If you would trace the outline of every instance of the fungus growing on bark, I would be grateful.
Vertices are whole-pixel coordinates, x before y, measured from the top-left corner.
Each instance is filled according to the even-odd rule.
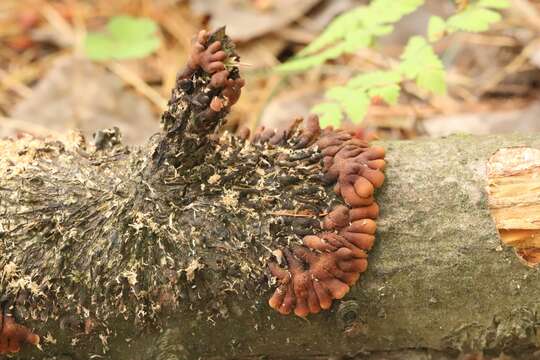
[[[231,77],[231,73],[226,67],[224,61],[232,54],[227,54],[222,48],[221,40],[214,39],[211,44],[207,45],[209,41],[210,35],[206,30],[201,30],[197,36],[190,55],[186,69],[180,76],[180,79],[188,79],[199,70],[211,75],[210,84],[211,88],[222,91],[219,95],[215,94],[211,100],[209,107],[213,112],[218,113],[225,109],[228,109],[238,101],[241,93],[241,89],[245,83],[243,79],[239,77]]]
[[[338,205],[325,216],[322,222],[322,228],[331,232],[305,236],[303,240],[304,247],[293,247],[293,256],[287,249],[283,251],[287,264],[287,269],[280,268],[276,263],[270,263],[270,271],[281,283],[269,301],[270,306],[283,314],[288,314],[294,309],[295,314],[302,317],[329,308],[333,299],[341,299],[356,282],[367,267],[366,252],[372,248],[375,238],[376,225],[374,221],[378,216],[380,210],[374,200],[374,190],[382,185],[385,179],[383,174],[385,149],[379,147],[370,147],[368,143],[354,138],[347,132],[324,129],[321,136],[313,143],[313,139],[321,134],[317,117],[311,116],[307,122],[300,141],[304,146],[311,143],[323,157],[323,174],[328,183],[335,183],[334,190],[350,208],[344,205]],[[276,144],[286,143],[287,138],[292,136],[292,130],[278,131],[261,129],[255,136],[255,141]],[[298,125],[294,121],[292,128]]]
[[[322,170],[326,181],[330,184],[335,182],[334,190],[350,206],[338,205],[325,216],[322,222],[322,228],[329,231],[335,230],[338,234],[330,232],[304,237],[303,243],[306,247],[294,247],[292,256],[288,249],[283,250],[288,267],[284,269],[272,262],[269,266],[271,272],[281,283],[269,301],[270,306],[283,314],[288,314],[294,309],[295,314],[302,317],[329,308],[332,299],[341,299],[349,290],[349,286],[353,285],[367,268],[366,251],[372,248],[375,238],[376,223],[372,221],[378,217],[379,209],[374,200],[374,191],[384,183],[383,175],[385,150],[381,147],[370,147],[368,143],[353,137],[349,132],[329,128],[321,131],[317,116],[311,115],[305,122],[303,129],[299,130],[301,119],[293,121],[289,129],[281,130],[259,128],[255,134],[253,141],[258,143],[299,148],[310,146],[322,155],[324,166]],[[357,259],[352,263],[345,263],[342,257],[344,253]]]
[[[23,323],[41,334],[44,317],[54,322],[64,316],[84,316],[92,319],[92,331],[88,334],[67,334],[59,340],[77,344],[83,336],[110,337],[109,321],[119,316],[138,324],[160,321],[159,313],[165,309],[190,312],[195,308],[207,318],[232,316],[228,304],[232,293],[248,293],[268,297],[269,269],[280,283],[268,303],[279,312],[303,316],[330,308],[334,299],[341,299],[367,268],[367,252],[373,244],[378,207],[374,201],[374,190],[383,183],[384,150],[354,138],[346,132],[320,128],[317,116],[295,120],[285,131],[263,130],[255,133],[252,141],[246,141],[250,131],[238,130],[239,136],[219,133],[231,106],[237,101],[244,83],[235,64],[239,59],[230,40],[221,29],[211,34],[200,32],[185,70],[179,75],[166,112],[162,116],[163,131],[155,136],[142,148],[126,148],[116,141],[99,142],[94,148],[41,140],[0,141],[0,248],[0,292],[12,297],[14,307],[21,309]],[[10,351],[25,342],[36,344],[38,337],[6,316],[0,337],[1,351]],[[272,253],[278,255],[278,264],[271,261]]]
[[[322,309],[328,309],[331,305],[333,299],[341,299],[349,290],[349,286],[354,284],[358,279],[361,272],[365,271],[367,264],[366,255],[357,253],[345,247],[338,248],[334,251],[318,254],[304,247],[298,246],[293,248],[293,254],[287,249],[283,250],[288,266],[288,270],[281,269],[274,263],[270,263],[270,269],[273,275],[277,277],[281,283],[269,301],[269,305],[283,314],[289,314],[293,308],[296,315],[302,317],[306,316],[310,313],[318,313]],[[308,271],[303,266],[307,264],[309,267]]]

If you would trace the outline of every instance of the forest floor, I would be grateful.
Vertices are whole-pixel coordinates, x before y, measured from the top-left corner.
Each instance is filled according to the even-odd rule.
[[[401,21],[393,35],[384,37],[375,47],[299,75],[284,76],[274,73],[272,67],[293,55],[317,36],[336,15],[365,2],[356,0],[320,0],[298,1],[269,0],[185,1],[159,0],[116,1],[104,0],[85,1],[1,0],[0,5],[0,137],[29,133],[35,136],[56,135],[77,127],[88,135],[103,127],[120,126],[128,143],[141,143],[159,127],[159,118],[175,80],[175,74],[185,61],[191,38],[202,27],[225,25],[236,42],[242,57],[242,72],[248,83],[230,118],[231,124],[242,123],[253,129],[260,125],[278,126],[298,116],[305,116],[329,86],[343,83],[356,73],[378,68],[396,58],[411,35],[423,33],[430,14],[448,15],[455,10],[451,1],[428,1],[426,6]],[[505,12],[504,20],[487,33],[454,35],[437,45],[448,72],[448,94],[444,96],[427,96],[412,87],[407,89],[398,106],[373,103],[362,126],[382,138],[396,139],[446,135],[455,132],[468,132],[478,134],[518,131],[540,131],[540,107],[538,86],[540,78],[540,6],[536,1],[512,0],[512,8]],[[159,26],[161,45],[155,53],[140,60],[90,62],[84,59],[83,42],[86,33],[102,29],[110,17],[124,14],[153,19]]]

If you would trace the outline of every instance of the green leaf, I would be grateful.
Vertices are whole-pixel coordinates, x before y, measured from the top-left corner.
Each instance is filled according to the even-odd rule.
[[[401,74],[397,71],[375,71],[373,72],[360,74],[352,78],[347,84],[348,87],[358,87],[366,89],[388,85],[391,85],[400,83],[402,79]]]
[[[114,45],[105,34],[93,33],[88,33],[85,39],[85,52],[88,57],[93,60],[107,60],[111,58],[111,55],[114,51]]]
[[[315,53],[330,45],[334,44],[337,41],[342,39],[350,32],[356,29],[364,13],[367,11],[367,7],[358,7],[343,14],[335,18],[321,35],[314,40],[305,48],[299,52],[298,56],[304,56]]]
[[[344,100],[342,104],[345,111],[352,123],[356,124],[360,124],[364,119],[371,103],[370,98],[365,92],[357,92],[353,95],[352,93],[350,98]]]
[[[334,59],[340,56],[347,51],[347,47],[351,46],[345,42],[341,42],[336,45],[325,50],[318,54],[306,57],[297,57],[285,63],[279,65],[274,69],[278,72],[283,73],[298,72],[307,70],[315,66],[320,65],[331,59]]]
[[[405,50],[401,57],[402,61],[400,65],[400,69],[405,76],[416,81],[419,87],[440,94],[446,92],[444,65],[435,52],[430,44],[423,38],[419,36],[415,36],[409,40]]]
[[[300,72],[305,71],[315,66],[323,64],[325,62],[325,58],[318,56],[312,56],[308,57],[298,58],[293,58],[293,59],[279,65],[274,68],[274,70],[280,73],[287,73]]]
[[[400,88],[399,84],[402,80],[401,72],[389,70],[391,71],[373,71],[375,72],[361,74],[354,77],[347,83],[347,87],[352,90],[356,89],[367,92],[369,98],[380,97],[389,104],[396,104],[399,97],[401,88]]]
[[[419,7],[424,4],[425,0],[373,0],[369,5],[371,19],[380,23],[393,23],[398,21],[404,16],[414,12]]]
[[[442,62],[438,57],[429,43],[421,36],[415,36],[410,38],[404,52],[401,56],[402,61],[400,65],[400,69],[407,78],[415,79],[422,71],[428,68],[444,69]]]
[[[446,94],[447,88],[446,89],[445,73],[444,69],[428,69],[418,75],[417,82],[418,87],[429,91],[435,94],[442,95]]]
[[[155,33],[157,32],[158,28],[157,24],[152,20],[148,18],[136,18],[129,16],[116,16],[111,18],[107,26],[109,33],[119,39],[126,41],[134,41],[148,37],[155,37]]]
[[[327,91],[326,96],[330,99],[337,101],[342,106],[344,111],[353,123],[360,123],[364,119],[370,104],[370,98],[364,89],[355,89],[344,87],[334,87]]]
[[[141,58],[149,55],[155,51],[160,45],[160,41],[157,35],[158,26],[153,20],[145,18],[135,18],[128,16],[117,16],[110,19],[105,32],[99,32],[89,33],[85,39],[85,52],[88,57],[93,60],[116,60]]]
[[[305,56],[300,55],[284,63],[277,66],[275,70],[282,73],[298,72],[305,71],[316,66],[321,65],[330,60],[338,58],[345,53],[352,53],[357,51],[358,49],[370,46],[373,38],[369,33],[363,30],[355,30],[346,34],[342,40],[316,54]]]
[[[352,32],[363,31],[372,36],[380,36],[385,35],[393,31],[393,26],[389,25],[394,23],[406,15],[411,13],[424,3],[426,0],[373,0],[369,6],[361,6],[352,10],[348,11],[334,19],[323,33],[298,54],[300,56],[305,56],[316,53],[321,50],[345,38]]]
[[[510,8],[511,4],[508,0],[480,0],[477,4],[477,6],[486,8],[503,9]]]
[[[387,104],[392,105],[397,104],[400,94],[401,89],[399,85],[395,84],[391,85],[375,88],[370,89],[368,93],[371,98],[375,97],[379,97],[383,99]]]
[[[371,26],[367,26],[361,30],[373,36],[379,37],[382,36],[392,33],[394,30],[394,26],[390,25],[372,24]]]
[[[435,42],[441,39],[444,35],[446,31],[446,23],[444,19],[438,16],[432,16],[429,21],[428,30],[428,38],[430,42]]]
[[[447,21],[448,29],[452,32],[458,31],[477,32],[482,32],[488,30],[491,25],[501,20],[502,16],[498,12],[485,8],[474,6],[469,6],[466,10],[452,16]]]
[[[335,128],[339,128],[341,125],[343,119],[343,115],[341,107],[338,103],[326,102],[317,105],[310,110],[319,115],[321,129],[332,125]]]
[[[344,43],[344,51],[349,53],[353,53],[357,51],[362,48],[365,48],[371,45],[373,38],[370,34],[363,30],[356,30],[346,35]]]

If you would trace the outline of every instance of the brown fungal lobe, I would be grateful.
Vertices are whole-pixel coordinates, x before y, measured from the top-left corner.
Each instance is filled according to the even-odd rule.
[[[385,152],[382,147],[370,147],[368,143],[354,138],[347,132],[330,129],[320,130],[316,116],[311,116],[306,123],[303,135],[297,137],[305,140],[292,143],[314,147],[323,157],[323,177],[328,184],[335,183],[334,191],[341,196],[346,205],[337,205],[322,219],[322,228],[326,231],[304,236],[303,245],[284,250],[288,268],[281,268],[275,263],[270,263],[270,271],[278,279],[280,284],[269,301],[270,306],[283,314],[289,314],[292,310],[298,316],[304,317],[311,313],[318,313],[322,309],[329,309],[333,299],[341,299],[358,280],[367,267],[367,252],[372,248],[375,238],[376,225],[374,221],[378,216],[378,206],[374,200],[374,190],[382,185],[384,181],[383,171],[385,164],[384,158]],[[260,129],[255,135],[255,141],[286,146],[291,130],[279,131]]]
[[[16,323],[13,316],[3,314],[1,317],[0,322],[1,323],[0,330],[0,354],[6,354],[19,352],[22,345],[28,343],[36,346],[39,345],[40,340],[39,336],[35,334],[26,327]]]

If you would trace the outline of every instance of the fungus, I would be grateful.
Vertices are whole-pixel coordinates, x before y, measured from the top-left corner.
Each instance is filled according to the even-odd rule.
[[[188,64],[188,73],[193,66],[199,67],[204,71],[211,75],[210,84],[211,88],[221,91],[221,96],[216,96],[211,100],[210,109],[214,112],[218,113],[225,108],[229,109],[233,105],[238,101],[241,93],[241,88],[245,85],[245,81],[241,78],[231,79],[229,71],[225,69],[225,65],[223,61],[227,58],[227,54],[221,50],[221,41],[216,41],[211,44],[205,49],[204,47],[208,39],[208,33],[203,30],[199,34],[196,45],[192,51],[191,64]]]
[[[256,130],[252,140],[253,143],[268,143],[275,146],[288,146],[296,150],[305,148],[313,144],[320,135],[321,131],[319,124],[319,119],[317,115],[311,114],[305,120],[302,118],[295,119],[286,129],[267,129],[263,126],[261,126]],[[300,125],[303,125],[303,129],[299,129]]]
[[[236,131],[236,136],[240,138],[245,141],[249,139],[251,132],[249,128],[245,126],[239,126],[237,130]]]
[[[286,270],[270,262],[270,271],[281,283],[268,302],[270,306],[283,314],[289,314],[293,309],[297,316],[304,317],[311,313],[318,313],[322,309],[329,309],[333,299],[342,299],[351,287],[358,279],[361,272],[366,271],[367,261],[365,253],[360,256],[346,247],[342,247],[332,252],[317,254],[305,247],[298,246],[293,248],[293,254],[287,249],[282,249],[289,268]],[[304,269],[304,263],[309,265],[309,270]]]
[[[206,30],[201,30],[195,39],[189,56],[186,68],[183,73],[181,73],[180,78],[187,78],[193,74],[197,70],[201,68],[206,72],[211,74],[225,69],[223,61],[227,58],[227,54],[221,50],[221,41],[215,41],[207,47],[206,45],[210,36]]]
[[[361,249],[366,250],[370,250],[372,247],[375,239],[376,223],[371,219],[363,219],[352,222],[347,228],[343,229],[340,233],[344,238],[355,246]]]
[[[314,114],[308,116],[304,123],[304,128],[303,130],[296,139],[294,146],[296,149],[305,147],[312,144],[320,135],[321,131],[319,123],[319,118]]]
[[[373,203],[368,206],[361,207],[355,208],[350,210],[349,215],[350,221],[353,221],[363,219],[377,219],[379,215],[379,207],[377,203]]]
[[[385,150],[381,147],[370,147],[368,143],[356,138],[344,131],[336,131],[330,128],[321,131],[316,117],[312,116],[305,122],[304,129],[299,133],[293,131],[299,126],[296,120],[287,131],[277,131],[262,128],[256,132],[254,141],[260,143],[283,144],[287,141],[298,148],[310,145],[323,156],[323,173],[325,181],[329,184],[334,183],[334,191],[343,198],[345,205],[337,205],[323,219],[321,225],[326,232],[316,235],[308,235],[303,238],[303,246],[296,246],[292,250],[282,249],[287,265],[286,269],[273,262],[269,263],[270,273],[278,279],[279,284],[268,304],[282,314],[289,314],[292,310],[298,316],[304,317],[311,313],[317,313],[322,309],[328,309],[334,299],[341,299],[357,281],[367,267],[367,252],[374,245],[376,226],[375,220],[379,214],[379,208],[374,199],[374,191],[384,183]]]
[[[275,136],[275,130],[273,129],[266,129],[263,125],[256,130],[254,137],[252,141],[255,143],[265,143],[269,142],[269,140]]]
[[[344,228],[349,224],[350,220],[350,213],[349,208],[343,205],[337,205],[323,220],[323,228],[327,230],[338,229]]]
[[[26,343],[38,346],[40,340],[39,336],[33,333],[26,327],[16,323],[13,317],[9,315],[1,315],[0,338],[0,354],[15,353],[19,351],[22,345]]]

